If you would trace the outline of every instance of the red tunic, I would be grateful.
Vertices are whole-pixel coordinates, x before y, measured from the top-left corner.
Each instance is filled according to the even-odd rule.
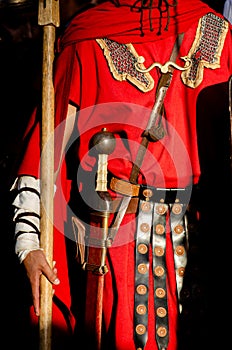
[[[220,32],[215,34],[216,40],[211,53],[205,43],[206,37],[201,38],[196,28],[202,28],[199,19],[209,12],[214,13],[207,5],[196,0],[187,1],[178,1],[178,6],[171,9],[170,23],[167,31],[163,30],[167,19],[165,15],[162,23],[161,34],[156,34],[160,30],[159,11],[153,8],[152,33],[149,29],[148,11],[144,11],[143,34],[141,37],[140,14],[136,11],[131,11],[126,7],[115,7],[109,1],[74,18],[59,41],[54,73],[54,78],[56,109],[55,121],[56,125],[56,170],[60,157],[60,151],[64,123],[69,101],[79,108],[73,141],[79,140],[72,162],[77,168],[76,178],[80,194],[85,193],[91,181],[94,189],[94,178],[96,171],[96,159],[89,150],[89,142],[92,136],[104,127],[113,132],[117,140],[114,152],[109,156],[108,169],[116,177],[128,180],[130,175],[131,167],[141,140],[141,133],[146,127],[150,112],[155,100],[155,92],[160,72],[155,68],[148,73],[139,75],[127,62],[141,55],[145,58],[144,66],[149,67],[154,61],[163,64],[169,60],[177,33],[185,32],[177,61],[180,66],[184,64],[180,57],[188,56],[195,59],[191,77],[184,76],[181,71],[175,69],[172,81],[164,101],[165,113],[163,121],[166,135],[160,142],[150,143],[141,170],[138,183],[146,183],[151,186],[168,188],[183,187],[197,183],[201,172],[199,162],[196,127],[197,104],[199,93],[209,86],[227,81],[232,73],[232,58],[231,31],[218,13]],[[117,236],[113,247],[108,250],[109,270],[105,277],[103,314],[106,333],[111,327],[114,318],[115,349],[119,350],[135,349],[133,336],[134,270],[134,233],[136,229],[136,223],[133,216],[127,215]],[[55,219],[54,258],[57,262],[58,273],[61,283],[56,289],[56,295],[69,309],[75,298],[70,291],[69,285],[63,223],[66,223],[70,186],[64,161],[57,183],[57,190],[55,198]],[[173,257],[169,234],[167,236],[167,285],[169,296],[169,350],[177,350],[176,332],[178,325],[178,310]],[[27,174],[38,177],[40,152],[39,122],[33,132],[17,175]],[[153,293],[149,293],[149,326],[146,350],[157,349],[155,338],[155,321]],[[54,306],[54,324],[63,329],[68,328],[65,318],[60,309]],[[33,124],[34,113],[28,132]],[[150,275],[151,291],[153,282]]]

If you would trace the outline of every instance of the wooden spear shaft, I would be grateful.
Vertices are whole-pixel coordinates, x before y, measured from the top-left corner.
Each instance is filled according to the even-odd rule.
[[[41,202],[40,200],[41,219],[40,223],[41,235],[40,242],[50,266],[52,267],[53,261],[53,208],[54,186],[54,99],[53,76],[54,47],[56,31],[55,27],[59,26],[59,4],[58,0],[39,0],[38,17],[38,24],[43,26],[43,46],[42,81],[42,122],[41,145],[41,168],[40,172],[41,186]],[[40,311],[39,324],[40,350],[47,350],[51,349],[52,330],[52,286],[44,276],[41,276],[40,289]]]

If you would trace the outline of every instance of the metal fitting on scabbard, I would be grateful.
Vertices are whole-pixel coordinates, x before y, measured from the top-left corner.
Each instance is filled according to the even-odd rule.
[[[82,269],[86,271],[92,271],[94,274],[99,275],[103,275],[107,273],[108,271],[108,267],[105,265],[102,266],[100,265],[91,264],[86,262],[82,265]]]

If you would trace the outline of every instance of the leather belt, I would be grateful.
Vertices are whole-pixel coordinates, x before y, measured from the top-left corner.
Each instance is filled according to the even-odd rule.
[[[137,349],[144,349],[148,336],[148,306],[149,284],[149,254],[150,236],[150,232],[152,225],[153,203],[148,202],[140,200],[139,205],[139,212],[136,236],[136,248],[135,281],[134,309],[134,335]]]
[[[168,309],[168,294],[166,282],[167,277],[166,272],[167,269],[166,264],[166,225],[167,215],[169,215],[169,208],[167,204],[162,204],[162,208],[159,203],[155,203],[154,207],[153,218],[152,242],[153,264],[154,297],[155,310],[156,318],[156,339],[160,350],[161,349],[167,349],[168,344],[169,340],[169,332]]]
[[[151,186],[140,184],[133,184],[128,181],[112,177],[110,183],[110,189],[120,194],[133,197],[132,199],[137,197],[143,200],[148,199],[154,202],[163,202],[169,204],[174,203],[178,201],[182,203],[188,203],[191,195],[192,187],[190,186],[183,188],[156,188]],[[138,205],[138,200],[137,203]],[[134,204],[135,206],[135,201]]]
[[[114,177],[112,177],[110,182],[110,186],[111,190],[112,190],[123,195],[125,195],[133,197],[137,197],[139,194],[140,185],[136,184],[133,184],[125,180],[118,179]]]

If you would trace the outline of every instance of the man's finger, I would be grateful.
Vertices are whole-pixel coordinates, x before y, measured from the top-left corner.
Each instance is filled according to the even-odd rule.
[[[56,285],[60,284],[60,281],[57,276],[57,271],[56,269],[54,270],[50,268],[49,264],[47,264],[43,267],[42,272],[45,276],[51,283]]]
[[[38,275],[39,276],[35,278],[33,283],[31,284],[32,288],[32,295],[33,301],[34,311],[37,317],[38,316],[40,315],[40,276]]]

